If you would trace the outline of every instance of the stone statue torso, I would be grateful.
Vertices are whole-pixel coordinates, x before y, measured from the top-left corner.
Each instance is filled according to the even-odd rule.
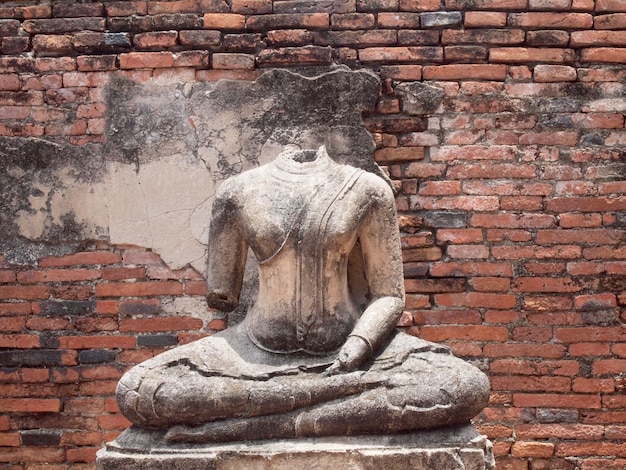
[[[226,199],[223,203],[233,208],[229,223],[240,225],[240,232],[257,258],[259,269],[259,293],[256,302],[247,313],[245,324],[250,339],[261,348],[272,352],[287,353],[302,351],[312,354],[325,355],[339,349],[359,318],[360,310],[351,295],[348,284],[348,258],[357,241],[368,224],[377,201],[377,188],[386,183],[379,178],[352,167],[335,163],[324,152],[309,162],[294,162],[285,153],[268,165],[230,179],[222,193]],[[238,241],[231,237],[230,244],[237,246]],[[374,179],[378,185],[371,186]]]

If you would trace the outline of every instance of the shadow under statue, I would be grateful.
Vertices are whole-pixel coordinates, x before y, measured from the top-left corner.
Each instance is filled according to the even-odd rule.
[[[399,435],[421,430],[465,425],[487,405],[490,386],[486,375],[472,365],[453,356],[448,348],[397,331],[395,327],[404,306],[404,285],[395,200],[388,182],[375,174],[333,161],[322,146],[317,150],[302,150],[289,145],[273,162],[225,180],[214,201],[210,230],[207,303],[213,308],[229,312],[238,305],[248,247],[259,262],[259,296],[240,324],[198,341],[170,350],[134,367],[118,383],[117,398],[122,413],[135,425],[125,432],[158,436],[162,444],[180,448],[199,444],[338,436]],[[359,277],[366,288],[352,289]]]

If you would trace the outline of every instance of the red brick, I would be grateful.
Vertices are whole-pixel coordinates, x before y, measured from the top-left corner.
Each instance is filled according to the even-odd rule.
[[[555,455],[570,458],[570,457],[581,456],[613,455],[621,457],[626,457],[626,450],[623,445],[623,443],[609,443],[611,442],[588,443],[582,442],[584,443],[557,443]]]
[[[577,310],[592,310],[612,308],[617,307],[617,302],[615,294],[609,293],[602,293],[600,294],[584,295],[576,296],[574,304]]]
[[[27,326],[30,330],[43,331],[55,331],[66,330],[71,329],[72,324],[69,320],[62,318],[48,318],[35,317],[28,319]]]
[[[513,13],[509,15],[508,20],[509,26],[515,26],[527,28],[554,29],[590,29],[593,25],[593,15],[586,13],[564,13],[542,12],[533,12],[529,13]]]
[[[524,360],[517,358],[515,359],[501,359],[492,361],[490,368],[491,372],[497,374],[508,374],[531,375],[541,376],[554,375],[571,377],[576,376],[579,372],[579,365],[578,361],[570,360],[551,361],[543,359],[539,361],[535,360]]]
[[[561,328],[555,330],[555,338],[559,341],[570,343],[606,342],[618,342],[626,340],[626,331],[622,331],[618,328],[612,327],[599,327],[585,326],[587,327]]]
[[[496,277],[477,277],[470,280],[470,284],[475,291],[482,292],[505,292],[509,290],[511,281],[509,279]]]
[[[447,171],[447,176],[452,179],[468,179],[485,178],[489,179],[516,178],[521,178],[528,179],[536,177],[536,168],[531,165],[502,163],[481,163],[466,163],[450,166]]]
[[[596,62],[603,63],[622,63],[626,62],[626,48],[604,47],[597,48],[581,49],[581,62],[588,63],[592,63]]]
[[[430,301],[430,297],[427,295],[410,294],[410,293],[406,295],[406,307],[414,309],[424,308],[428,308],[431,306]]]
[[[381,78],[389,78],[402,81],[405,80],[412,81],[417,80],[421,80],[422,76],[422,65],[397,65],[393,66],[385,66],[381,67]]]
[[[177,45],[178,31],[157,31],[155,32],[149,32],[136,34],[133,39],[133,44],[137,49],[150,50],[154,50],[156,51],[173,47]]]
[[[439,294],[435,295],[435,303],[441,306],[450,307],[459,306],[477,308],[488,308],[509,309],[515,306],[516,300],[515,295],[487,293],[455,293],[451,294]]]
[[[143,15],[147,14],[147,1],[120,1],[118,2],[107,3],[105,6],[107,15],[115,17],[116,16],[128,16],[136,14]]]
[[[450,340],[481,341],[506,341],[508,338],[508,329],[503,327],[471,325],[455,326],[425,326],[420,329],[420,336],[424,339],[431,341],[438,342]]]
[[[81,281],[99,279],[101,275],[100,270],[94,269],[49,269],[51,270],[31,271],[25,271],[18,273],[18,282],[26,284],[34,283],[53,282],[62,282]]]
[[[471,217],[470,221],[470,225],[476,227],[512,228],[527,228],[532,229],[545,228],[549,228],[554,225],[554,217],[548,214],[534,214],[530,213],[524,214],[515,214],[502,213],[498,214],[476,214]]]
[[[227,69],[250,70],[255,69],[255,59],[254,55],[248,54],[224,53],[215,53],[212,57],[212,67],[215,69]]]
[[[583,287],[571,278],[519,277],[514,280],[512,287],[513,291],[520,292],[530,292],[534,293],[541,292],[557,292],[568,293],[579,292]]]
[[[344,13],[342,14],[332,14],[330,18],[332,30],[333,29],[364,30],[373,28],[376,22],[376,19],[374,15],[370,13]],[[381,15],[385,15],[385,13],[380,13],[378,16],[380,24]]]
[[[8,73],[4,74],[0,74],[0,90],[17,91],[21,90],[20,80],[18,74],[12,73]]]
[[[108,430],[115,429],[119,430],[123,430],[130,426],[132,423],[126,419],[123,415],[119,414],[105,414],[99,417],[98,421],[102,430]]]
[[[559,423],[557,424],[520,424],[515,426],[515,432],[517,437],[523,439],[552,439],[575,440],[598,441],[602,439],[604,430],[603,426],[578,424]]]
[[[249,16],[245,22],[246,29],[252,31],[259,31],[279,29],[295,29],[299,28],[310,29],[328,29],[330,22],[330,17],[328,13],[309,13],[301,14],[296,13],[292,14],[279,14],[267,15]],[[205,22],[205,28],[207,27]]]
[[[626,210],[626,197],[608,197],[604,196],[600,197],[580,197],[554,198],[547,201],[547,210],[553,212],[572,212],[576,211],[585,212],[606,212]]]
[[[10,399],[6,398],[4,399],[0,399],[0,407],[5,412],[17,412],[38,413],[57,412],[61,411],[61,403],[59,399],[48,399],[26,398],[18,398]]]
[[[562,262],[533,262],[524,264],[524,268],[531,274],[536,275],[560,274],[565,272],[565,264]],[[538,253],[542,255],[544,258],[550,254],[552,258],[560,254],[558,253],[541,253],[538,248],[535,252],[535,256],[538,256]]]
[[[480,12],[472,11],[466,11],[464,18],[464,27],[469,28],[502,27],[506,26],[507,18],[507,13],[503,12],[488,12],[484,11]]]
[[[201,47],[205,47],[210,48],[219,46],[221,42],[221,34],[219,31],[205,30],[184,30],[179,32],[179,36],[180,44],[184,46]]]
[[[604,359],[602,360],[597,360],[594,362],[592,370],[594,375],[613,375],[624,374],[626,371],[626,359]]]
[[[596,11],[605,12],[605,11],[614,12],[626,12],[626,7],[621,0],[596,0]]]
[[[179,295],[183,293],[183,285],[179,282],[131,282],[127,283],[119,283],[99,284],[96,288],[96,295],[100,297],[120,297],[137,296],[139,297],[165,295]]]
[[[463,9],[482,10],[525,10],[528,6],[528,0],[445,0],[445,7],[448,9],[458,9],[465,10]]]
[[[572,391],[579,393],[614,393],[615,389],[614,385],[614,381],[611,379],[590,379],[582,377],[578,377],[574,379]]]
[[[622,13],[613,13],[615,14],[600,15],[594,16],[594,29],[606,30],[604,29],[613,30],[626,29],[626,14]]]
[[[86,335],[84,336],[64,336],[59,338],[59,347],[63,348],[80,349],[109,348],[134,348],[136,345],[136,338],[133,336],[126,336],[110,335],[104,336],[94,335],[95,336]]]
[[[358,52],[359,60],[365,63],[378,62],[389,63],[418,62],[422,61],[435,62],[443,62],[443,48],[439,47],[421,46],[413,47],[376,47],[361,49]]]
[[[49,256],[38,261],[39,266],[44,268],[69,266],[88,265],[105,265],[116,264],[122,261],[121,256],[117,253],[105,251],[96,251],[92,252],[82,252],[59,257]]]
[[[312,46],[298,48],[294,47],[289,47],[277,49],[264,49],[257,57],[258,66],[286,65],[292,65],[297,64],[301,65],[330,64],[332,61],[332,52],[331,48]]]
[[[541,65],[541,64],[534,67],[533,77],[536,82],[572,82],[577,80],[577,72],[574,67],[555,65]]]
[[[548,459],[552,457],[554,452],[555,444],[546,442],[530,442],[518,441],[513,443],[511,450],[511,456],[514,458],[541,458]]]
[[[512,277],[513,275],[511,263],[483,262],[446,262],[444,263],[432,263],[430,270],[430,275],[437,277],[444,277],[455,276],[459,277],[480,276],[497,276]]]
[[[419,193],[422,196],[430,196],[453,195],[459,195],[461,192],[461,182],[457,181],[425,181],[420,184]],[[476,236],[476,232],[471,232],[475,234]]]
[[[448,325],[452,324],[463,325],[481,325],[481,316],[479,311],[468,309],[454,309],[452,310],[417,310],[412,313],[415,325]]]
[[[48,286],[0,286],[0,299],[21,299],[26,300],[47,299],[50,294],[50,290]]]
[[[573,302],[570,296],[566,297],[560,296],[547,296],[549,295],[535,296],[525,295],[523,298],[523,305],[524,309],[534,311],[547,311],[568,310],[573,307]]]
[[[542,394],[513,394],[513,400],[514,406],[523,407],[540,407],[563,408],[598,409],[601,407],[601,401],[599,396],[595,395],[571,394],[573,395],[544,393]]]
[[[398,7],[400,11],[421,12],[430,11],[434,11],[439,10],[440,6],[440,0],[398,0]]]
[[[51,5],[32,5],[28,6],[12,6],[5,8],[0,8],[0,18],[13,18],[23,20],[37,18],[48,18],[52,16],[52,9]]]
[[[483,349],[485,356],[490,357],[532,357],[558,359],[563,358],[567,350],[565,346],[557,344],[544,344],[522,343],[509,343],[503,344],[486,344]]]
[[[120,69],[152,68],[173,67],[174,59],[172,52],[131,52],[129,53],[120,54],[119,58],[120,62]]]
[[[581,356],[609,356],[611,351],[609,344],[605,343],[577,343],[569,345],[569,351],[570,355],[574,357]]]
[[[186,317],[166,317],[164,318],[130,319],[121,321],[119,328],[120,332],[127,332],[131,331],[136,332],[176,331],[181,330],[193,330],[201,328],[203,324],[201,319]]]
[[[507,48],[492,48],[489,52],[489,61],[499,63],[528,63],[536,62],[565,63],[573,63],[575,59],[575,53],[572,49],[550,48],[534,48],[511,47]]]
[[[250,14],[248,15],[261,14],[268,14],[272,12],[272,0],[233,0],[231,4],[231,10],[233,13]]]

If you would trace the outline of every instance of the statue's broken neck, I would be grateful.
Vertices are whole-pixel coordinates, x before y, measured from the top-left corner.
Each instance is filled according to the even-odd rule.
[[[274,161],[274,165],[276,169],[289,174],[298,175],[304,174],[309,175],[322,172],[327,171],[332,161],[323,145],[318,149],[301,149],[294,145],[288,145],[284,150]]]

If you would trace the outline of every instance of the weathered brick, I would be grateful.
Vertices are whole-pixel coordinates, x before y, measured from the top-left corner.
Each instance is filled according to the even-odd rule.
[[[255,59],[253,55],[247,54],[225,53],[215,53],[212,57],[212,67],[215,69],[228,69],[251,70],[255,68]]]
[[[118,1],[118,2],[105,3],[106,14],[113,17],[118,16],[128,16],[136,14],[139,15],[143,15],[147,14],[147,1]]]
[[[398,8],[400,11],[417,12],[421,12],[436,11],[440,9],[441,4],[441,0],[398,0]]]
[[[464,27],[469,28],[498,27],[502,27],[506,26],[507,20],[507,13],[503,12],[486,12],[466,11],[464,18]]]
[[[443,61],[443,48],[439,47],[419,46],[414,47],[375,47],[362,49],[358,51],[359,60],[365,63],[378,62],[389,63],[418,62],[425,61],[438,63]]]
[[[179,41],[182,46],[201,47],[207,47],[209,48],[219,46],[221,42],[221,34],[219,31],[207,30],[184,30],[179,32]]]
[[[423,67],[423,78],[427,80],[491,80],[504,81],[506,77],[506,66],[501,65],[475,64],[449,64],[451,65],[429,66]]]
[[[488,48],[480,46],[446,46],[444,49],[444,54],[446,62],[464,62],[469,63],[475,61],[482,61],[487,59],[488,52]]]
[[[305,65],[322,65],[332,63],[332,49],[327,47],[313,46],[308,46],[304,47],[288,47],[276,49],[267,49],[260,52],[257,57],[258,66],[287,65],[292,65],[296,64]]]
[[[346,13],[344,14],[332,14],[330,20],[330,25],[332,29],[364,30],[373,28],[376,23],[376,19],[373,14],[365,13]],[[380,26],[380,14],[378,21]]]
[[[615,14],[600,15],[594,16],[594,28],[603,30],[606,29],[615,29],[617,30],[622,29],[626,29],[626,13],[613,13]]]
[[[571,33],[571,41],[570,43],[571,47],[584,47],[589,46],[598,47],[607,46],[609,47],[614,46],[621,47],[626,46],[626,31],[616,31],[603,30],[599,31],[575,31]]]
[[[417,30],[410,29],[406,30],[401,30],[397,31],[398,41],[398,46],[432,46],[439,45],[439,32],[435,30]]]
[[[308,14],[280,14],[252,16],[248,17],[245,21],[246,29],[253,31],[259,31],[279,29],[296,29],[300,28],[309,29],[328,29],[330,22],[330,16],[326,13],[312,13]]]
[[[7,36],[16,36],[20,27],[20,23],[18,20],[10,19],[0,19],[0,37]]]
[[[445,6],[447,9],[470,10],[524,10],[528,8],[528,0],[445,0]]]
[[[173,67],[174,57],[171,52],[131,52],[129,53],[120,54],[119,58],[121,70],[122,69],[153,68]]]
[[[526,44],[533,47],[550,46],[550,47],[557,46],[564,47],[568,46],[570,39],[570,35],[567,31],[557,30],[544,30],[540,31],[528,31],[526,34]]]
[[[377,23],[379,28],[394,28],[398,29],[402,28],[409,29],[417,29],[420,25],[420,15],[417,13],[389,12],[380,12],[377,17]]]
[[[575,56],[575,52],[571,49],[567,49],[555,48],[551,49],[547,48],[533,48],[512,47],[508,48],[492,48],[489,53],[489,60],[493,62],[514,63],[542,62],[563,63],[570,63],[574,62]]]
[[[572,82],[577,80],[577,72],[574,67],[554,65],[536,65],[533,72],[533,77],[536,82]]]
[[[586,13],[559,13],[543,12],[537,13],[534,12],[530,13],[511,13],[508,20],[510,26],[515,26],[529,28],[544,28],[567,29],[587,29],[593,27],[593,15]]]
[[[24,30],[30,34],[56,34],[79,31],[85,30],[94,31],[105,31],[105,20],[102,18],[53,18],[51,19],[39,19],[27,20],[22,23]]]
[[[587,62],[612,63],[622,63],[626,62],[626,48],[620,48],[602,47],[600,48],[595,48],[583,49],[581,52],[581,62]]]
[[[49,18],[52,14],[52,7],[48,4],[42,4],[41,5],[15,6],[0,7],[0,18],[12,18],[22,20],[37,18]]]
[[[8,37],[0,38],[1,48],[2,54],[9,55],[17,55],[28,50],[30,45],[30,37],[21,37]]]
[[[147,2],[147,11],[148,15],[161,14],[194,13],[205,12],[229,12],[228,3],[221,0],[178,0],[176,1],[155,1]]]
[[[133,44],[137,49],[152,50],[160,50],[170,48],[176,46],[178,37],[178,31],[159,31],[157,32],[149,32],[136,34],[133,39]]]
[[[621,0],[596,0],[596,11],[605,12],[626,12],[626,5],[623,4]]]

